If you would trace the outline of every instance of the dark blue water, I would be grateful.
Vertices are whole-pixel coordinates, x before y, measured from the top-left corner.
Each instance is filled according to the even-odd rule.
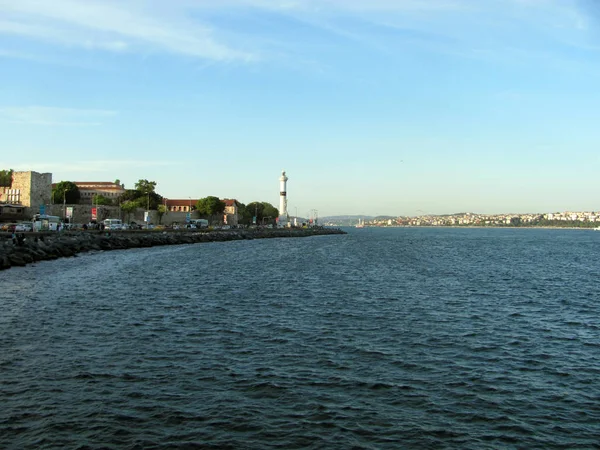
[[[489,229],[351,229],[349,235],[231,242],[96,253],[9,270],[0,274],[0,449],[97,449],[230,448],[235,449],[528,448],[600,448],[600,233],[594,231]]]

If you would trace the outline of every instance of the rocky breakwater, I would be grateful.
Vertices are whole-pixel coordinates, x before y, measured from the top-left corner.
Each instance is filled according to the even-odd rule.
[[[182,231],[149,231],[115,232],[110,233],[94,231],[54,233],[29,233],[17,239],[12,239],[9,235],[0,241],[0,271],[14,266],[23,266],[39,261],[57,259],[63,257],[72,257],[82,252],[117,250],[134,248],[160,246],[249,239],[303,237],[322,235],[347,234],[339,229],[317,228],[309,229],[287,229],[239,230],[190,232]]]

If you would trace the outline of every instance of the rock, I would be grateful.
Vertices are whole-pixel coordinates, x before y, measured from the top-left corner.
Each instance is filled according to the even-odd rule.
[[[15,253],[13,253],[8,255],[8,258],[12,266],[26,266],[27,262],[23,259],[22,260],[21,256]]]
[[[7,255],[2,255],[2,257],[0,257],[0,270],[5,270],[10,268],[11,266],[11,265],[10,261]]]
[[[0,243],[0,270],[8,269],[12,266],[22,266],[37,261],[76,256],[80,252],[123,249],[169,245],[189,244],[207,242],[216,242],[249,239],[304,237],[319,235],[347,234],[339,229],[281,229],[241,230],[223,231],[167,232],[138,231],[106,234],[93,232],[40,233],[26,239],[23,246],[15,246],[10,239]]]

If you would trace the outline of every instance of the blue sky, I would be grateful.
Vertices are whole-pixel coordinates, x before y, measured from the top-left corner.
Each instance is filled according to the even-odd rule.
[[[412,215],[466,211],[486,213],[600,210],[598,106],[600,102],[600,6],[593,0],[177,0],[164,1],[118,0],[0,0],[0,168],[52,172],[54,180],[109,181],[119,178],[129,189],[141,177],[158,182],[157,191],[167,198],[216,196],[248,202],[259,200],[278,205],[279,176],[282,169],[288,171],[289,212],[303,215],[315,208],[320,214]]]

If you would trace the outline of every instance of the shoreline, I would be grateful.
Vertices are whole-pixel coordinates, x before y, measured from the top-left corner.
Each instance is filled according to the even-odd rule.
[[[20,267],[40,261],[57,259],[65,257],[74,257],[78,254],[93,251],[105,251],[171,245],[193,244],[205,242],[220,242],[236,240],[247,240],[271,238],[288,238],[348,234],[337,228],[318,228],[292,229],[270,229],[256,230],[240,229],[213,231],[124,231],[108,232],[104,231],[50,232],[39,232],[23,233],[24,240],[14,243],[9,233],[0,238],[0,271],[9,269],[14,266]]]
[[[394,226],[371,226],[367,225],[363,228],[430,228],[441,229],[445,228],[458,229],[541,229],[564,230],[595,230],[595,227],[569,227],[547,226],[520,226],[516,227],[512,226],[492,226],[470,225],[416,225]],[[342,226],[342,228],[354,228],[354,226]]]

